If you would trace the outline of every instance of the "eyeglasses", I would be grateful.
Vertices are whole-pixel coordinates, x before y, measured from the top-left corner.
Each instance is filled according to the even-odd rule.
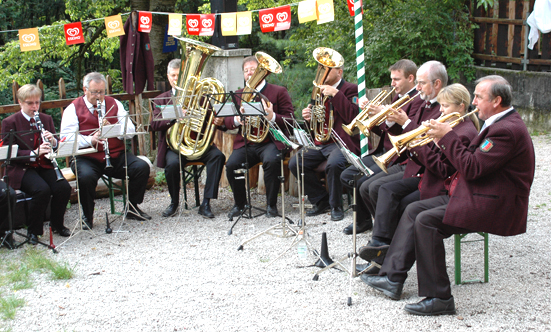
[[[28,105],[28,106],[39,105],[40,105],[41,102],[40,101],[30,102],[25,101],[24,103]]]
[[[433,84],[436,80],[431,81],[429,82],[419,81],[415,80],[415,84],[420,86],[421,87],[422,87],[429,83]]]
[[[105,95],[105,90],[91,90],[87,89],[88,92],[92,95]]]

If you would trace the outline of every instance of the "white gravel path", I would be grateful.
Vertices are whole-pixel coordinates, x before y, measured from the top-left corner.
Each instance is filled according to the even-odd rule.
[[[316,259],[312,254],[306,262],[299,260],[295,246],[273,265],[267,265],[287,248],[293,240],[266,235],[246,244],[243,251],[236,250],[241,242],[280,221],[263,217],[240,221],[231,236],[226,235],[230,225],[225,215],[233,204],[231,192],[221,188],[219,199],[211,202],[217,218],[213,220],[202,219],[195,211],[184,211],[180,219],[159,216],[169,202],[168,192],[151,189],[146,194],[146,202],[139,207],[154,217],[151,222],[114,222],[112,228],[129,232],[105,234],[103,217],[108,209],[108,199],[97,200],[96,222],[92,233],[81,232],[61,246],[58,254],[46,253],[55,259],[76,266],[76,276],[68,281],[52,281],[45,275],[37,276],[33,289],[18,291],[17,296],[25,299],[26,303],[11,322],[0,322],[0,326],[15,331],[347,331],[434,331],[502,331],[551,330],[551,245],[551,187],[548,183],[551,176],[551,136],[534,137],[536,152],[536,175],[531,195],[527,234],[506,238],[490,235],[490,282],[451,286],[457,309],[456,316],[420,317],[407,314],[403,309],[405,303],[418,302],[415,267],[411,272],[400,301],[393,301],[370,289],[358,278],[353,280],[352,306],[345,305],[349,292],[349,277],[344,273],[333,270],[321,274],[318,282],[311,280],[318,267],[304,267],[314,263]],[[309,238],[315,249],[319,250],[322,231],[327,233],[330,254],[333,258],[344,257],[351,249],[351,237],[343,234],[342,229],[352,221],[350,210],[342,222],[330,222],[328,216],[316,220],[328,222],[308,228]],[[482,243],[463,245],[463,273],[465,278],[482,276]],[[453,239],[447,240],[448,274],[453,278]],[[78,209],[74,204],[64,217],[68,226],[75,225]],[[298,210],[290,206],[298,199],[286,196],[288,217],[298,220]],[[264,197],[253,193],[254,205],[265,206]],[[19,253],[2,249],[2,258],[13,259]],[[358,236],[358,245],[364,245],[370,236],[369,232]],[[63,239],[55,235],[55,241],[58,245]],[[308,218],[307,224],[317,219]]]

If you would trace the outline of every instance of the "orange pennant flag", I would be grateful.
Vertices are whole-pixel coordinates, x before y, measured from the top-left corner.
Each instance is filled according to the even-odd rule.
[[[251,34],[252,28],[252,13],[249,11],[245,12],[238,12],[236,15],[237,26],[236,27],[236,34],[239,35],[246,35]]]
[[[237,19],[237,14],[235,13],[224,13],[222,14],[221,15],[221,31],[223,36],[235,36],[237,33],[237,29],[236,25]]]
[[[19,30],[19,34],[20,50],[23,51],[28,51],[39,50],[41,49],[39,39],[38,28],[30,28],[28,29],[23,29]]]
[[[303,23],[315,20],[317,20],[316,1],[317,0],[309,0],[305,1],[299,2],[298,9],[298,17],[299,23]]]
[[[180,14],[169,14],[169,27],[167,32],[167,36],[168,35],[180,36],[182,32],[182,15]]]
[[[122,35],[124,35],[123,25],[121,15],[116,15],[108,17],[104,18],[107,33],[107,37],[110,38]]]
[[[317,0],[317,5],[318,19],[317,24],[321,24],[326,23],[333,21],[334,21],[334,7],[333,0]]]

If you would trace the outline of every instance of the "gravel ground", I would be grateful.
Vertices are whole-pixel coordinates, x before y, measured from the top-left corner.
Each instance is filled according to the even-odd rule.
[[[490,236],[490,282],[451,286],[457,309],[456,316],[420,317],[407,314],[403,309],[405,304],[419,301],[415,268],[411,272],[400,301],[393,301],[366,286],[358,277],[350,282],[348,275],[335,269],[322,273],[318,281],[311,280],[318,268],[310,266],[317,260],[313,254],[305,261],[299,259],[295,245],[285,252],[294,239],[264,235],[245,244],[243,252],[236,249],[242,242],[280,221],[263,217],[240,221],[230,236],[226,233],[231,225],[225,216],[234,203],[229,190],[221,189],[219,199],[210,203],[217,217],[213,220],[201,219],[196,209],[182,212],[180,217],[162,218],[161,213],[170,201],[166,190],[152,189],[146,193],[146,200],[140,207],[154,217],[152,221],[145,222],[113,220],[112,228],[121,233],[105,234],[104,214],[108,209],[108,199],[97,200],[94,232],[79,232],[60,246],[62,239],[56,235],[54,239],[59,248],[59,254],[46,253],[55,259],[76,266],[76,276],[68,281],[52,281],[45,275],[38,275],[33,288],[16,292],[26,302],[12,322],[5,322],[12,331],[308,331],[330,330],[334,331],[457,330],[484,331],[551,330],[551,297],[550,286],[551,190],[547,182],[551,175],[550,135],[534,137],[536,152],[536,173],[531,195],[527,234],[509,238]],[[343,234],[341,230],[353,220],[349,210],[344,221],[330,222],[328,217],[307,219],[309,239],[313,248],[319,250],[322,231],[327,233],[330,255],[334,258],[344,257],[352,248],[351,237]],[[466,278],[483,276],[482,243],[463,244],[463,274]],[[290,219],[298,221],[298,209],[290,207],[297,199],[286,195],[286,210]],[[453,239],[448,239],[447,243],[448,273],[453,279]],[[66,214],[66,225],[72,228],[76,223],[78,210],[75,204]],[[265,207],[264,197],[253,192],[253,206]],[[2,258],[15,259],[19,253],[2,249]],[[358,245],[364,245],[370,237],[370,233],[358,235]],[[352,306],[345,304],[351,294]]]

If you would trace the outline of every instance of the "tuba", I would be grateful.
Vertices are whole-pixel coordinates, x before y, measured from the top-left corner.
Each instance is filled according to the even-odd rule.
[[[167,132],[167,142],[172,151],[185,155],[188,160],[197,160],[208,150],[214,138],[216,127],[213,123],[215,113],[210,109],[207,94],[224,94],[223,84],[215,78],[208,78],[200,79],[204,65],[213,53],[221,49],[215,46],[195,40],[175,36],[180,42],[182,49],[182,62],[176,87],[175,106],[180,107],[186,111],[184,118],[177,121]]]
[[[323,143],[329,140],[331,135],[333,124],[333,110],[330,111],[328,123],[326,125],[325,114],[326,116],[325,103],[328,98],[327,96],[322,96],[320,89],[320,85],[324,84],[325,80],[331,69],[336,68],[340,68],[344,63],[344,58],[336,51],[332,49],[324,47],[319,47],[313,51],[313,57],[318,62],[318,66],[315,78],[313,82],[314,87],[312,93],[311,99],[312,109],[311,128],[314,134],[316,140]]]
[[[242,100],[249,103],[252,99],[257,86],[271,73],[280,74],[282,71],[280,64],[272,57],[264,52],[256,52],[255,56],[258,62],[258,66],[253,74],[247,82],[245,87],[242,92],[244,93]],[[243,137],[251,142],[258,143],[263,142],[269,132],[269,124],[263,117],[257,116],[248,118],[243,130]],[[269,101],[266,99],[267,104],[269,105]]]

